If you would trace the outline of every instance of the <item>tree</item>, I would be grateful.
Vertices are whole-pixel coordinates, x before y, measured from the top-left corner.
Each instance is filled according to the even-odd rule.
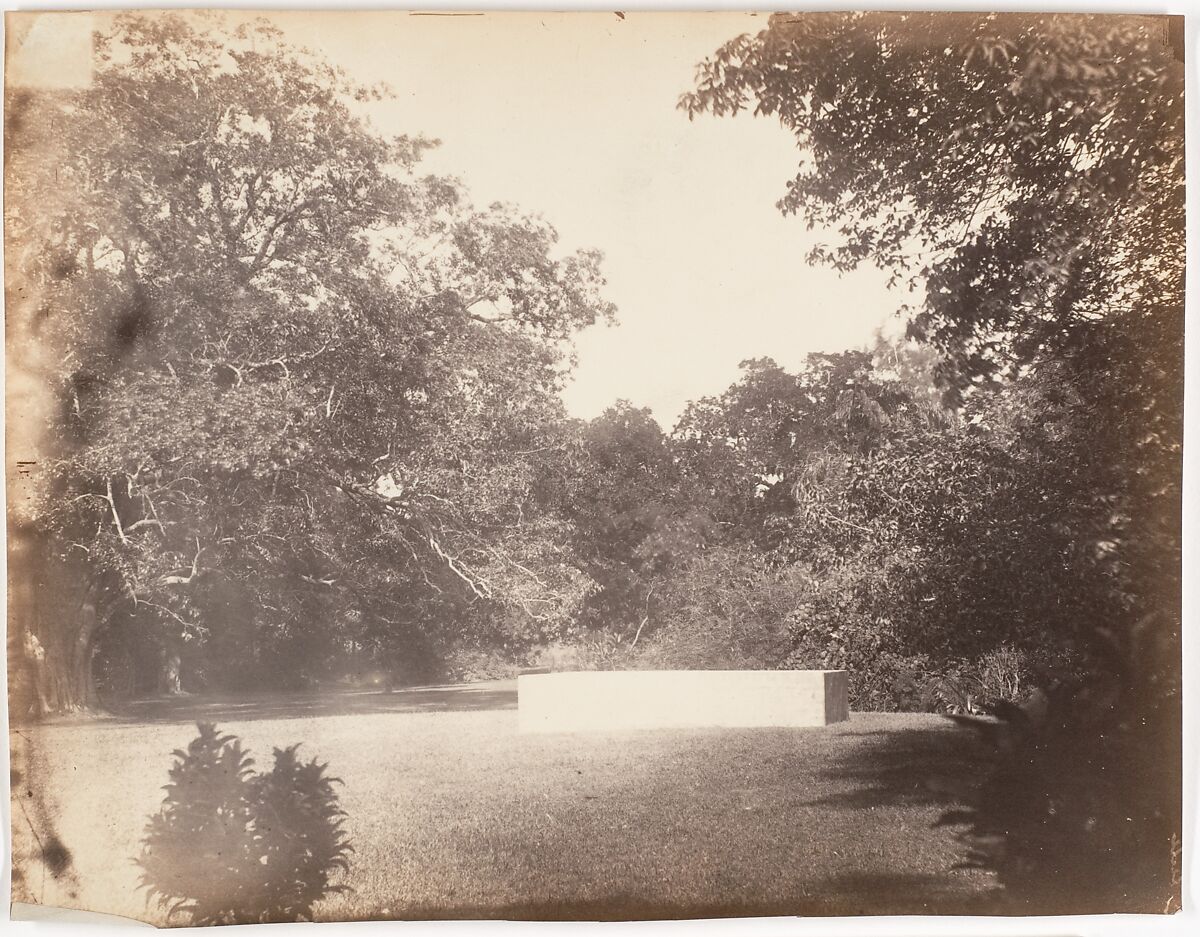
[[[804,158],[779,207],[841,234],[841,244],[815,250],[813,258],[845,269],[868,261],[895,272],[895,279],[925,290],[909,331],[933,344],[942,356],[938,375],[954,403],[980,384],[1042,367],[1073,383],[1089,401],[1094,450],[1126,467],[1114,495],[1123,501],[1122,513],[1137,519],[1143,541],[1155,543],[1160,565],[1178,571],[1182,425],[1183,169],[1183,74],[1176,21],[1130,16],[991,14],[896,14],[777,15],[763,32],[731,41],[700,67],[697,89],[681,101],[688,112],[732,113],[752,103],[756,113],[775,116],[796,135]],[[1177,607],[1178,580],[1145,567],[1143,597]],[[1146,613],[1145,607],[1130,610],[1129,622]]]
[[[842,243],[815,251],[813,257],[847,269],[868,260],[925,289],[909,331],[935,345],[942,357],[938,375],[954,403],[982,384],[1038,371],[1043,381],[1067,381],[1078,393],[1075,432],[1091,435],[1086,445],[1114,466],[1106,484],[1085,494],[1109,500],[1115,515],[1129,519],[1115,544],[1139,579],[1126,606],[1109,609],[1113,623],[1127,628],[1158,607],[1178,629],[1182,414],[1183,176],[1183,70],[1173,21],[1131,16],[1025,15],[808,14],[773,17],[766,31],[729,42],[700,68],[697,90],[682,99],[689,112],[733,113],[752,102],[756,113],[776,116],[796,134],[804,159],[779,206],[786,212],[803,212],[810,226],[838,227]]]
[[[574,459],[570,463],[565,507],[574,527],[573,550],[575,561],[595,585],[578,619],[582,629],[606,631],[635,646],[643,634],[654,631],[657,605],[656,590],[713,536],[706,500],[683,479],[671,443],[649,411],[621,400],[602,415],[579,427]]]
[[[1009,366],[1087,346],[1095,321],[1132,317],[1162,340],[1177,331],[1183,267],[1183,68],[1166,36],[1167,21],[1147,17],[1074,15],[873,13],[775,16],[766,31],[727,43],[699,69],[697,89],[681,101],[689,113],[731,114],[752,103],[757,114],[775,116],[797,136],[804,158],[779,207],[787,213],[803,213],[810,227],[837,228],[842,243],[814,250],[814,258],[847,269],[868,260],[927,291],[913,331],[930,337],[949,358],[941,375],[956,388]]]
[[[890,691],[870,692],[889,658],[922,653],[914,645],[946,631],[930,629],[925,604],[908,605],[912,597],[900,588],[903,568],[913,569],[912,553],[919,553],[910,522],[900,520],[893,506],[910,500],[918,479],[897,456],[907,450],[931,462],[930,480],[949,466],[936,460],[937,446],[952,438],[954,422],[936,403],[918,376],[924,361],[906,348],[881,345],[874,353],[812,354],[801,371],[792,375],[769,360],[744,363],[745,376],[722,395],[691,406],[680,422],[675,439],[687,472],[711,492],[726,539],[738,543],[740,573],[721,578],[745,581],[718,605],[744,604],[745,613],[761,623],[767,656],[758,665],[779,666],[788,660],[800,666],[842,667],[851,671],[853,700],[862,708],[897,705]],[[864,504],[863,493],[882,487],[889,496],[881,504]],[[896,632],[901,623],[915,620],[924,625],[911,628],[907,650]]]
[[[707,398],[689,405],[674,433],[683,469],[711,494],[724,524],[748,535],[766,550],[778,545],[782,522],[804,504],[820,515],[819,499],[797,499],[809,482],[841,483],[854,460],[870,454],[896,435],[917,426],[941,425],[945,416],[935,402],[910,390],[899,377],[882,380],[875,363],[880,353],[850,351],[839,354],[811,353],[799,373],[790,374],[769,358],[743,362],[744,377],[719,397]],[[831,544],[846,534],[835,517],[813,544]],[[903,371],[910,355],[890,348],[888,366]]]
[[[358,86],[260,21],[227,31],[219,17],[116,15],[96,37],[95,82],[80,92],[14,91],[8,103],[7,223],[10,334],[17,335],[16,373],[38,405],[26,423],[19,457],[38,465],[12,520],[14,601],[41,708],[70,708],[95,702],[93,655],[115,628],[154,644],[167,670],[196,647],[212,652],[236,637],[260,674],[273,661],[293,676],[373,632],[411,643],[436,634],[465,607],[530,608],[530,588],[540,577],[510,551],[526,525],[540,522],[528,480],[548,422],[561,418],[562,342],[573,330],[610,315],[595,251],[560,256],[553,228],[501,204],[477,210],[457,182],[418,174],[423,138],[383,139],[361,116],[360,102],[382,92]]]
[[[846,269],[873,262],[921,297],[910,315],[910,335],[934,345],[947,400],[969,419],[945,454],[919,445],[893,454],[852,498],[874,518],[892,518],[899,531],[934,533],[932,557],[914,562],[909,579],[923,578],[934,603],[965,594],[1037,619],[1060,640],[1078,640],[1104,689],[1055,695],[1046,723],[1056,728],[1037,743],[1081,766],[1078,786],[1105,791],[1087,827],[1071,828],[1072,881],[1090,881],[1094,864],[1105,881],[1127,882],[1132,847],[1140,851],[1151,880],[1169,892],[1171,845],[1178,836],[1184,239],[1182,19],[1149,16],[974,14],[780,14],[761,33],[732,40],[699,68],[697,88],[680,102],[691,113],[731,114],[746,106],[777,119],[797,136],[802,162],[779,207],[838,233],[840,243],[815,249],[812,259]],[[1036,846],[1014,833],[1001,869],[1027,883],[1038,862]],[[995,560],[1014,591],[1006,600],[989,572],[977,593],[962,589],[967,568]],[[1029,805],[1071,796],[1053,775],[1043,775]],[[970,483],[944,499],[921,479]],[[908,503],[886,506],[904,491],[905,478],[917,483]],[[979,829],[1017,828],[991,815]],[[1097,821],[1121,835],[1090,836]],[[1020,829],[1036,828],[1045,818],[1033,815]]]

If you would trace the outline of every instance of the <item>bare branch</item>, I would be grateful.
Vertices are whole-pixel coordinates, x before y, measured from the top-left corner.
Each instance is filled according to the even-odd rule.
[[[185,577],[177,575],[169,575],[163,576],[159,581],[165,585],[187,585],[195,580],[199,572],[198,563],[202,551],[200,545],[198,535],[195,539],[196,547],[196,552],[192,562],[190,574]]]
[[[455,558],[445,552],[431,533],[426,533],[426,540],[438,557],[442,559],[454,574],[467,584],[473,593],[480,598],[487,599],[492,597],[491,590],[486,581],[481,578],[473,579],[458,563]]]
[[[106,481],[106,489],[107,495],[106,499],[110,507],[112,517],[120,539],[122,543],[128,543],[128,541],[117,509],[115,503],[111,478],[110,476]]]
[[[140,528],[150,526],[156,526],[165,534],[165,530],[161,522],[156,518],[143,518],[129,525],[125,529],[126,533],[131,533]]]
[[[143,599],[139,599],[135,594],[134,598],[135,604],[143,604],[157,609],[164,612],[170,616],[176,621],[189,630],[194,629],[194,624],[188,622],[182,618],[176,613],[167,607],[149,600]]]

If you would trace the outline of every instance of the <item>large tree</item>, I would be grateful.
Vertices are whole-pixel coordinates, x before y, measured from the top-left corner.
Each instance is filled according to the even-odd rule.
[[[572,559],[594,585],[579,614],[580,635],[606,640],[623,652],[656,630],[662,588],[712,536],[711,507],[703,493],[685,479],[670,440],[648,410],[620,401],[592,421],[572,426],[573,443],[564,487],[565,513],[572,521]]]
[[[775,15],[765,31],[730,42],[700,67],[697,89],[681,102],[690,113],[731,114],[745,107],[777,119],[796,135],[803,159],[779,204],[783,212],[801,214],[810,226],[838,231],[841,242],[815,249],[813,257],[846,269],[869,261],[926,290],[913,330],[937,343],[947,359],[942,377],[956,389],[1017,363],[1087,348],[1096,323],[1117,324],[1128,318],[1171,360],[1183,287],[1183,69],[1173,21],[1141,16],[874,13]]]
[[[851,498],[873,519],[887,518],[935,548],[920,576],[934,604],[956,596],[961,585],[994,583],[990,614],[1037,615],[1042,625],[1086,646],[1102,689],[1062,695],[1022,756],[1044,774],[1012,773],[981,810],[983,832],[1015,830],[1000,871],[1063,908],[1079,908],[1076,873],[1103,883],[1116,907],[1153,907],[1152,889],[1171,892],[1171,846],[1178,843],[1178,812],[1184,246],[1184,78],[1181,17],[1000,14],[833,13],[774,16],[759,34],[733,39],[699,67],[697,87],[681,103],[691,113],[730,114],[744,108],[776,118],[797,137],[801,161],[779,207],[837,235],[838,242],[816,248],[811,259],[847,269],[869,262],[895,273],[892,281],[915,292],[909,333],[937,348],[945,397],[974,423],[939,449],[907,444]],[[1044,830],[1070,845],[1047,861]],[[984,515],[938,517],[943,508],[973,505]],[[1053,764],[1056,758],[1079,766],[1067,786]],[[1144,865],[1146,880],[1132,883],[1128,863]],[[969,487],[940,494],[946,480]],[[1055,819],[1045,805],[1068,804]]]
[[[940,380],[954,405],[986,386],[1027,378],[1068,388],[1055,406],[1081,451],[1091,451],[1107,470],[1088,473],[1081,492],[1110,523],[1092,523],[1090,547],[1119,557],[1124,588],[1106,611],[1104,624],[1122,631],[1156,613],[1166,634],[1177,634],[1179,622],[1184,232],[1183,169],[1183,73],[1176,20],[1135,16],[849,13],[773,17],[765,31],[731,41],[700,67],[697,89],[681,102],[689,112],[733,113],[745,107],[778,119],[797,136],[802,161],[779,207],[840,234],[839,243],[815,249],[813,259],[848,269],[866,261],[890,270],[918,294],[909,332],[938,348]]]
[[[499,616],[537,619],[570,596],[529,564],[545,539],[535,483],[547,425],[562,417],[556,393],[565,371],[563,341],[574,330],[609,315],[595,253],[562,254],[551,226],[501,205],[477,210],[458,182],[420,174],[421,137],[383,137],[365,118],[364,104],[381,92],[359,86],[261,21],[228,30],[219,17],[119,15],[105,20],[95,39],[95,80],[80,92],[10,90],[6,136],[8,324],[14,352],[10,392],[29,393],[28,421],[10,420],[11,457],[32,463],[11,518],[14,633],[42,708],[70,708],[94,701],[93,658],[105,634],[165,664],[167,688],[178,688],[178,658],[204,646],[214,673],[302,671],[343,650],[388,642],[419,649],[446,630]]]

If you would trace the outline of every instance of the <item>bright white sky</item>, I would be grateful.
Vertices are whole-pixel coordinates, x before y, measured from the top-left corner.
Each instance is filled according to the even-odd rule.
[[[737,377],[740,360],[769,355],[786,366],[797,366],[808,352],[862,346],[904,299],[885,290],[884,275],[871,269],[847,276],[805,265],[804,257],[821,232],[808,233],[802,218],[783,218],[774,206],[798,162],[794,141],[776,122],[749,117],[690,120],[675,107],[679,95],[690,88],[696,64],[729,38],[764,27],[765,19],[742,13],[702,14],[523,14],[447,17],[388,14],[281,16],[284,30],[365,81],[387,81],[398,98],[379,107],[375,121],[386,131],[419,132],[443,142],[426,160],[431,169],[461,176],[480,205],[501,199],[543,215],[559,230],[564,248],[597,247],[604,251],[610,299],[618,305],[618,326],[593,328],[578,338],[579,366],[564,399],[572,415],[592,418],[620,397],[650,408],[668,429],[688,400],[722,391]]]
[[[737,378],[739,361],[764,355],[795,368],[811,350],[833,351],[863,345],[906,297],[886,291],[883,273],[869,269],[845,276],[804,263],[810,246],[832,235],[807,231],[803,218],[783,218],[775,207],[798,161],[794,140],[776,122],[752,117],[688,119],[675,103],[692,84],[696,64],[730,38],[765,27],[765,18],[746,13],[690,14],[505,14],[474,16],[304,12],[270,14],[289,37],[325,55],[363,83],[388,82],[398,97],[374,107],[372,118],[382,131],[438,137],[443,145],[425,158],[428,168],[462,177],[479,205],[503,200],[542,215],[559,229],[563,248],[597,247],[604,252],[609,297],[618,307],[618,325],[590,329],[577,342],[579,365],[564,400],[571,414],[588,419],[621,398],[649,407],[668,430],[688,400],[720,392]],[[66,47],[63,18],[54,18],[55,46]]]

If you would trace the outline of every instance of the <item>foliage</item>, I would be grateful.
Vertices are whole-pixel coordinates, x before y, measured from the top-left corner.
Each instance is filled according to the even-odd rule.
[[[671,442],[647,410],[636,409],[623,400],[592,421],[577,427],[563,493],[564,513],[573,525],[571,557],[592,583],[577,616],[577,630],[585,645],[592,631],[608,630],[614,643],[619,638],[631,647],[647,627],[653,631],[658,603],[656,592],[713,537],[709,506],[681,474]]]
[[[1008,365],[1086,349],[1096,317],[1118,318],[1127,309],[1143,330],[1159,336],[1158,321],[1178,330],[1176,305],[1182,294],[1183,67],[1166,38],[1166,21],[1137,16],[994,14],[808,13],[774,16],[763,32],[730,41],[700,67],[696,90],[681,101],[688,112],[733,113],[745,106],[779,119],[798,138],[804,158],[779,207],[817,226],[840,230],[841,244],[815,251],[816,258],[847,269],[867,260],[898,274],[926,278],[926,295],[914,331],[929,336],[950,359],[942,374],[959,388]]]
[[[420,174],[418,161],[431,142],[417,137],[384,138],[362,117],[361,101],[375,97],[259,20],[229,30],[220,17],[122,14],[97,34],[95,83],[81,92],[19,92],[9,105],[7,222],[10,237],[24,248],[10,261],[10,315],[19,361],[48,414],[32,458],[39,466],[16,527],[49,581],[36,591],[46,608],[25,624],[45,649],[45,676],[76,668],[47,708],[92,704],[86,663],[71,660],[72,649],[127,646],[176,669],[194,690],[219,681],[303,683],[357,654],[387,660],[411,653],[423,669],[482,622],[525,642],[562,623],[576,592],[546,547],[557,538],[541,489],[556,452],[567,336],[610,315],[596,252],[561,253],[550,225],[501,204],[477,209],[457,181]],[[93,590],[94,623],[49,607],[56,593],[77,604],[75,581]]]
[[[326,765],[297,759],[298,745],[275,750],[272,770],[255,774],[252,759],[235,737],[221,734],[212,724],[199,724],[199,733],[185,751],[176,750],[162,807],[147,823],[141,856],[137,859],[148,896],[173,915],[186,912],[195,926],[311,920],[314,904],[325,896],[345,889],[331,882],[338,871],[347,872],[349,846],[334,786],[339,780],[326,775]]]
[[[803,574],[797,569],[770,570],[753,549],[729,543],[713,546],[669,578],[657,596],[659,609],[655,631],[636,657],[636,667],[650,669],[776,669],[784,662],[790,643],[788,625],[794,609],[798,578]]]
[[[470,683],[480,681],[502,680],[514,678],[522,668],[511,656],[507,656],[501,651],[455,648],[446,655],[441,663],[441,676],[450,683]]]
[[[1182,804],[1177,795],[1182,729],[1177,699],[1166,687],[1154,685],[1158,675],[1166,672],[1178,649],[1147,621],[1128,639],[1117,639],[1110,648],[1115,666],[1034,694],[1023,706],[997,706],[1002,721],[974,724],[992,743],[993,767],[972,807],[946,815],[943,822],[966,823],[971,865],[995,872],[1006,887],[1013,913],[1101,913],[1110,911],[1168,913],[1178,910],[1180,898],[1179,837]],[[1147,772],[1147,753],[1153,753],[1156,771]]]
[[[1179,827],[1177,773],[1146,768],[1178,750],[1182,468],[1183,78],[1175,26],[1148,17],[1006,14],[833,13],[774,16],[758,35],[735,38],[701,66],[686,111],[772,115],[797,137],[799,164],[779,207],[839,236],[809,258],[843,270],[874,263],[915,296],[907,341],[809,357],[795,373],[759,357],[725,393],[692,402],[671,434],[624,400],[591,422],[568,421],[558,399],[575,331],[611,316],[595,251],[563,256],[550,225],[505,206],[475,207],[459,182],[421,174],[422,137],[382,138],[361,115],[373,96],[260,21],[228,31],[219,17],[117,15],[97,38],[96,83],[84,92],[16,92],[8,102],[9,294],[19,377],[37,389],[28,424],[46,429],[13,520],[15,587],[30,613],[9,645],[30,669],[17,680],[43,710],[94,703],[96,666],[112,691],[153,670],[155,689],[305,685],[340,672],[386,672],[391,680],[504,676],[543,653],[574,667],[788,667],[848,669],[853,707],[1003,716],[992,777],[968,820],[978,860],[1035,909],[1075,909],[1097,890],[1165,904]],[[208,727],[175,766],[169,804],[150,824],[147,881],[161,903],[207,921],[305,917],[343,857],[329,779],[284,749],[271,775],[253,775],[238,743]],[[212,860],[211,895],[185,891],[183,828]],[[291,823],[325,822],[322,842],[273,841],[260,802]],[[221,894],[254,887],[270,911],[220,906]],[[306,864],[305,886],[253,878]]]
[[[1096,909],[1098,893],[1117,910],[1150,910],[1179,837],[1177,761],[1159,759],[1178,750],[1184,238],[1182,35],[1178,18],[1010,14],[833,13],[774,16],[765,31],[729,42],[700,67],[696,90],[681,101],[689,112],[733,113],[745,106],[776,118],[797,137],[802,161],[779,207],[839,233],[840,243],[815,249],[812,258],[848,270],[865,261],[893,271],[893,281],[922,292],[908,331],[939,351],[937,378],[962,420],[947,432],[898,434],[866,459],[857,459],[834,485],[808,483],[800,497],[846,528],[823,563],[843,580],[811,598],[802,624],[805,642],[852,632],[845,649],[892,641],[887,654],[927,656],[936,664],[1008,645],[1028,654],[1034,671],[1048,661],[1059,679],[1087,671],[1112,689],[1058,697],[1049,722],[1002,758],[975,815],[986,859],[1033,909]],[[820,558],[810,543],[826,544],[802,509],[803,524],[789,524],[798,556]],[[1157,653],[1113,655],[1109,648],[1147,645],[1140,632],[1151,631]],[[949,701],[962,678],[942,674],[935,687]]]
[[[882,344],[872,353],[812,356],[802,372],[792,375],[770,362],[747,362],[745,377],[723,395],[691,406],[672,438],[684,470],[697,488],[710,494],[716,521],[731,543],[742,543],[737,573],[720,567],[711,586],[680,570],[678,588],[661,592],[659,616],[686,638],[698,665],[709,651],[703,627],[722,620],[720,605],[699,600],[714,587],[747,600],[769,584],[773,613],[762,626],[764,639],[784,627],[790,636],[767,666],[834,667],[850,671],[853,703],[860,708],[965,709],[1020,692],[993,685],[989,672],[1005,652],[1021,655],[1020,672],[1068,667],[1083,609],[1113,601],[1107,552],[1097,545],[1110,536],[1107,507],[1085,496],[1096,476],[1064,475],[1053,467],[1072,460],[1084,467],[1053,406],[1042,400],[1032,377],[1003,393],[979,393],[961,416],[944,411],[929,392],[926,362],[909,347]],[[672,607],[688,607],[697,624],[689,625]]]
[[[1046,460],[1054,472],[1073,472],[1100,462],[1107,470],[1080,473],[1073,498],[1106,499],[1117,535],[1106,539],[1114,566],[1122,565],[1125,599],[1095,621],[1117,618],[1126,629],[1155,609],[1165,610],[1162,622],[1178,622],[1180,455],[1182,439],[1183,69],[1167,40],[1167,20],[1129,16],[982,14],[835,13],[773,16],[766,31],[727,44],[700,68],[697,89],[681,102],[689,112],[731,113],[749,104],[793,130],[804,156],[781,207],[841,233],[843,242],[814,256],[845,269],[866,261],[897,271],[925,289],[909,331],[933,344],[942,356],[936,373],[955,405],[995,380],[1036,383],[1070,449],[1092,455],[1079,462]]]

